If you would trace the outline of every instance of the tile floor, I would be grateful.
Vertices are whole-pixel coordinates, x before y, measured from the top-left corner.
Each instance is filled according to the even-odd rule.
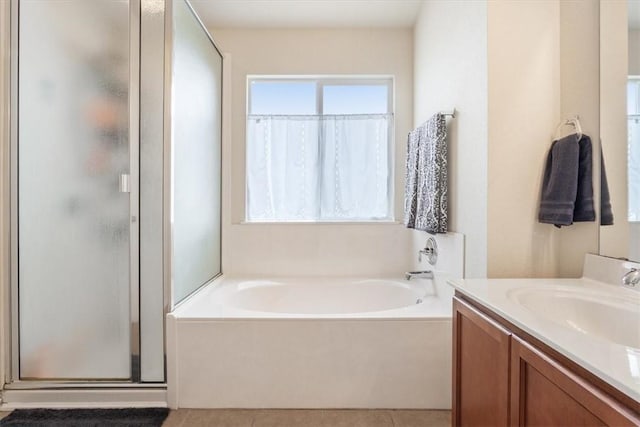
[[[195,409],[182,409],[171,412],[162,427],[310,427],[449,427],[451,423],[450,411],[424,410],[217,410]],[[0,412],[0,420],[6,416],[11,412]]]
[[[216,410],[194,409],[183,409],[172,411],[163,426],[168,427],[275,427],[419,427],[447,427],[451,425],[450,411],[406,410]]]

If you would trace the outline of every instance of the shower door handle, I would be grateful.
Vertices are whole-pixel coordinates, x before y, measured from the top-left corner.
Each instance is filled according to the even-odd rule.
[[[130,175],[128,174],[121,174],[119,178],[119,191],[123,193],[130,193]]]

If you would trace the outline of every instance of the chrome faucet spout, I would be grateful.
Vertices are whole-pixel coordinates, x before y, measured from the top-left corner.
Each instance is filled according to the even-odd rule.
[[[412,271],[410,272],[406,272],[405,275],[406,280],[410,280],[413,278],[424,278],[431,279],[435,278],[432,271]]]
[[[623,277],[622,280],[622,284],[626,286],[633,287],[634,287],[639,284],[640,284],[640,270],[639,270],[635,268],[631,268]]]

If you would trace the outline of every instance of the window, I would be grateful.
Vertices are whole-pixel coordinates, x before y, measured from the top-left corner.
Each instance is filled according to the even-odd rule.
[[[388,221],[392,219],[392,187],[393,82],[391,78],[363,78],[249,77],[248,82],[247,153],[246,163],[247,187],[246,220],[250,222],[351,221]]]

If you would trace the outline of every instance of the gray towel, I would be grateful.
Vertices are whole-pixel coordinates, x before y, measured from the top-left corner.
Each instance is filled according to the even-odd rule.
[[[573,218],[573,222],[582,222],[595,221],[595,212],[593,194],[593,185],[592,144],[589,136],[583,135],[578,142],[579,148],[578,176],[576,197]]]
[[[577,134],[573,134],[553,142],[548,154],[544,173],[539,214],[538,218],[539,222],[553,224],[557,226],[570,225],[575,221],[595,221],[595,214],[593,203],[592,164],[592,147],[590,138],[584,134],[579,140]]]
[[[407,152],[405,172],[406,172],[405,183],[404,216],[404,223],[407,228],[415,228],[415,222],[417,210],[417,197],[418,175],[418,162],[419,142],[421,138],[421,134],[424,130],[424,126],[422,126],[409,133],[407,144]]]
[[[600,225],[604,226],[613,225],[614,223],[614,217],[611,203],[606,171],[605,166],[605,162],[603,154],[601,148],[601,192],[600,215]]]
[[[447,197],[448,191],[446,125],[445,116],[439,113],[430,118],[426,123],[409,133],[407,147],[404,224],[409,228],[413,228],[431,233],[446,233],[448,228],[448,216]]]

